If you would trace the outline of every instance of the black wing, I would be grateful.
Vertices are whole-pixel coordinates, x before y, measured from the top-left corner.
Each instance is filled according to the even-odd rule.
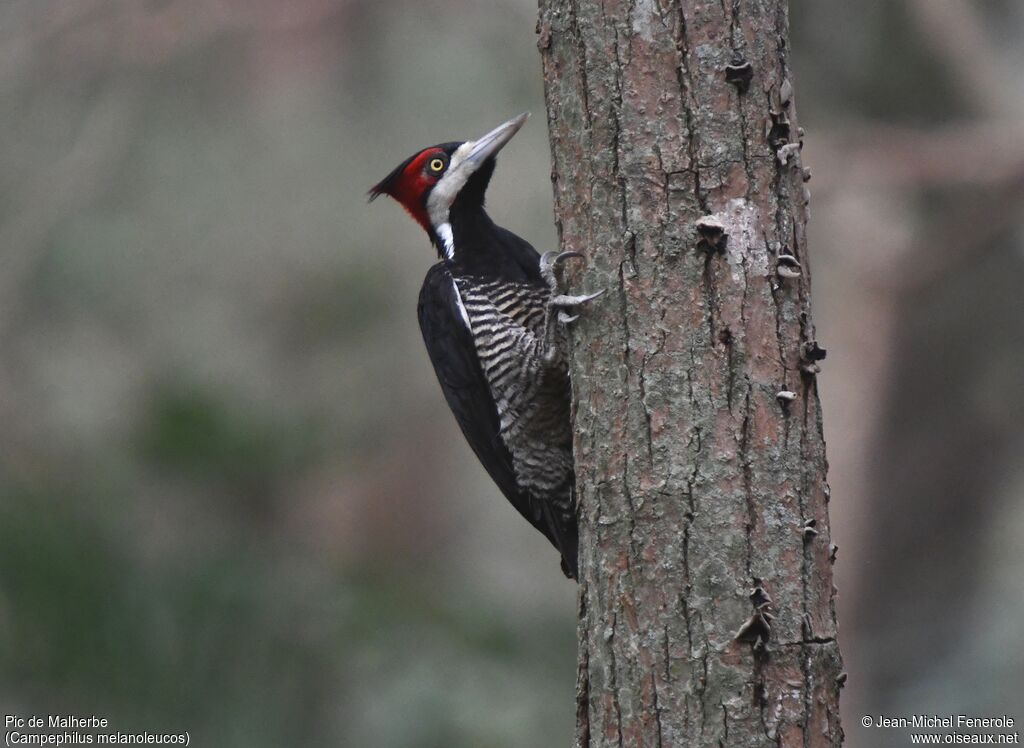
[[[461,313],[452,277],[442,262],[430,268],[421,290],[418,305],[419,323],[427,350],[445,397],[467,441],[488,473],[514,507],[561,551],[555,532],[543,507],[518,487],[512,465],[512,459],[499,434],[499,420],[497,409],[477,356],[475,345]]]

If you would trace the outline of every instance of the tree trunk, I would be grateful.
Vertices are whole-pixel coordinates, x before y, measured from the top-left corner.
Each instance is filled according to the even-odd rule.
[[[842,681],[833,598],[826,464],[815,378],[823,352],[814,340],[805,231],[807,202],[788,64],[786,0],[622,0],[541,0],[539,29],[553,158],[557,224],[563,249],[585,252],[590,261],[575,286],[609,289],[576,323],[573,358],[575,453],[581,528],[577,745],[584,746],[839,746],[842,740],[837,701]]]

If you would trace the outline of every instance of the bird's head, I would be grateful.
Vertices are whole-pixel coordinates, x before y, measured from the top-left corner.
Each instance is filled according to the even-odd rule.
[[[421,150],[397,166],[392,172],[369,191],[370,201],[383,194],[391,196],[421,225],[444,256],[451,260],[454,250],[451,216],[453,211],[477,209],[482,206],[486,189],[494,168],[496,154],[514,135],[529,117],[529,113],[524,113],[500,125],[474,141],[444,143]]]

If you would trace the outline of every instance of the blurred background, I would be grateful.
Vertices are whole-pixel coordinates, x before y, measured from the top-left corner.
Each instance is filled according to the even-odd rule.
[[[575,590],[558,572],[555,552],[509,508],[472,457],[445,406],[420,341],[414,312],[419,283],[435,256],[419,229],[394,204],[365,204],[366,189],[422,145],[475,136],[523,109],[544,112],[533,0],[289,0],[5,0],[0,6],[0,540],[0,712],[98,714],[121,730],[187,730],[205,746],[568,746],[574,726]],[[1019,684],[1024,674],[1024,293],[1024,6],[1016,0],[793,0],[793,58],[811,185],[815,320],[829,355],[820,379],[830,457],[842,645],[850,676],[843,704],[849,746],[904,745],[905,733],[863,730],[860,714],[1011,714],[1024,719]],[[536,116],[502,157],[490,197],[494,217],[542,248],[554,247],[546,131]]]

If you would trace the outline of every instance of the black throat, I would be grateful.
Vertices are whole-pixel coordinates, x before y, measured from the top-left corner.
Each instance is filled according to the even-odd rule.
[[[484,209],[485,192],[494,170],[495,163],[492,157],[469,179],[450,208],[449,217],[454,243],[453,257],[447,261],[453,275],[466,275],[492,277],[521,282],[541,282],[538,265],[539,255],[528,242],[494,223]],[[439,252],[443,253],[443,246],[438,246]]]

